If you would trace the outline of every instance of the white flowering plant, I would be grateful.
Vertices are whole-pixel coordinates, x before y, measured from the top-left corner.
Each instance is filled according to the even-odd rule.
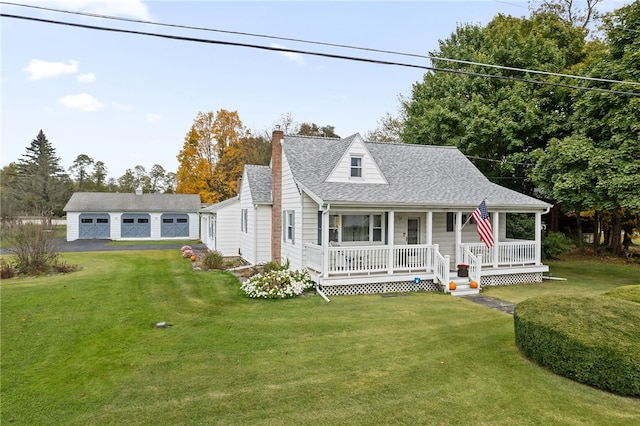
[[[251,277],[241,285],[241,289],[245,292],[247,296],[252,298],[283,299],[298,296],[313,286],[313,282],[306,270],[298,270],[294,271],[287,269],[272,270],[263,274],[257,274]]]

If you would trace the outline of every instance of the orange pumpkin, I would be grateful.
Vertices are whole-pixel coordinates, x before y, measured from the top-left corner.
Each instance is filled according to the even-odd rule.
[[[456,286],[457,287],[455,282],[451,281],[449,284],[449,290],[452,291],[456,290]]]
[[[194,255],[193,254],[190,258],[190,259],[192,262],[196,261],[196,256]]]
[[[478,288],[478,283],[475,281],[471,281],[470,284],[470,288],[474,288],[472,289]]]

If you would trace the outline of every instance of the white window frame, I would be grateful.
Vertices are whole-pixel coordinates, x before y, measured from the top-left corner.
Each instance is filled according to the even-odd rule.
[[[288,243],[295,244],[295,210],[284,210],[283,213],[283,241]]]
[[[347,245],[372,244],[383,243],[385,235],[385,228],[384,213],[357,213],[338,213],[330,215],[329,226],[329,238],[330,242]],[[344,217],[347,216],[369,216],[369,240],[345,241],[343,239],[343,227],[345,222]],[[374,230],[380,230],[380,239],[374,239]],[[375,226],[375,217],[378,216],[380,226]],[[337,230],[337,240],[332,237],[332,230],[336,236],[335,230]]]
[[[355,155],[350,157],[350,178],[355,179],[362,179],[363,175],[363,157],[361,156],[355,156]],[[355,159],[357,164],[353,164]],[[354,176],[354,172],[356,173]]]
[[[241,231],[245,233],[248,233],[248,209],[245,208],[241,210]]]

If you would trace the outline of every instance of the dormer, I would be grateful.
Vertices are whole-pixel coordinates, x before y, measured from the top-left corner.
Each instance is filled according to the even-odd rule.
[[[360,135],[357,134],[344,140],[350,143],[340,159],[336,164],[326,180],[326,182],[388,184],[377,163]]]

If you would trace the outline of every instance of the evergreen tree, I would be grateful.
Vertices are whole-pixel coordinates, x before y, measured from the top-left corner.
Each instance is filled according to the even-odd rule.
[[[26,149],[26,152],[18,162],[14,191],[20,210],[26,214],[41,216],[48,218],[54,215],[63,215],[62,210],[69,198],[72,190],[72,183],[60,165],[61,161],[56,155],[55,150],[41,129],[37,136]]]

